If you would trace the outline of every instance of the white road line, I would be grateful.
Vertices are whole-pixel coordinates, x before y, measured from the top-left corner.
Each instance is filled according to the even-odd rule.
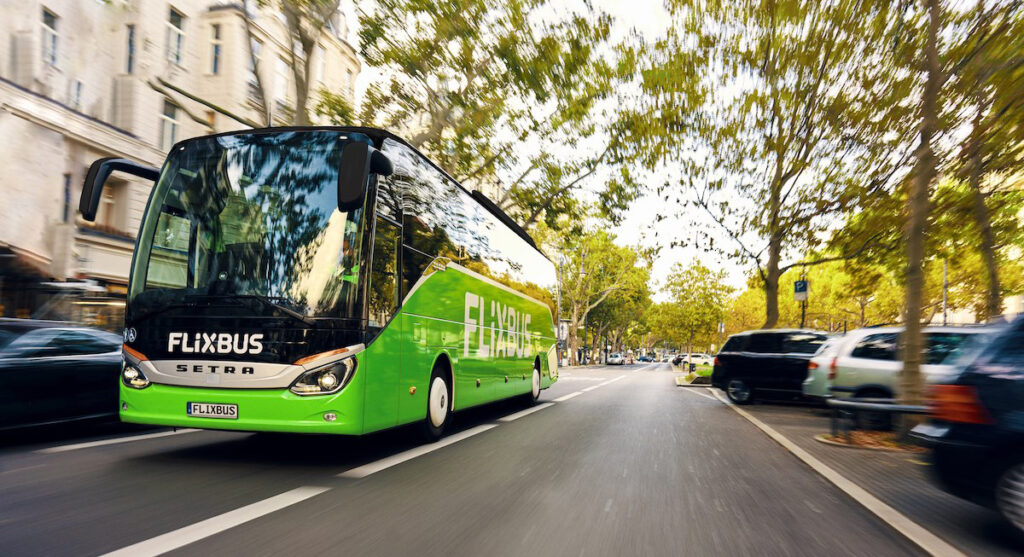
[[[304,486],[222,514],[106,554],[102,557],[143,557],[160,555],[208,537],[310,498],[329,490],[327,487]]]
[[[554,402],[546,402],[541,404],[510,415],[499,418],[498,422],[510,422],[525,416],[529,415],[554,405]]]
[[[690,392],[697,395],[713,400],[718,400],[713,396],[706,393],[701,392],[697,389],[691,388],[684,388],[683,391]]]
[[[584,393],[581,391],[577,391],[572,393],[571,393],[558,398],[554,399],[554,402],[563,402],[580,395]]]
[[[883,521],[931,555],[956,557],[965,555],[956,548],[898,511],[880,500],[858,485],[840,474],[798,446],[774,429],[721,396],[718,392],[712,391],[715,397],[745,418],[815,471]]]
[[[52,447],[35,451],[36,453],[51,454],[101,446],[125,443],[194,432],[201,431],[197,429],[178,429],[178,430],[131,436],[104,440]]]
[[[604,385],[602,384],[598,384],[600,385],[594,385],[581,390],[583,391],[581,392],[588,392],[594,390]]]
[[[499,426],[496,424],[484,424],[444,438],[434,443],[420,446],[347,471],[337,475],[340,477],[356,479],[365,477],[452,444]]]

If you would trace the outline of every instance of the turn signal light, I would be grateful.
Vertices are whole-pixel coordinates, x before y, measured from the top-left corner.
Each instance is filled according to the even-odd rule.
[[[931,387],[929,392],[930,398],[930,413],[933,419],[948,422],[978,424],[989,424],[993,423],[988,413],[982,405],[974,388],[970,386],[960,385],[938,385]]]
[[[817,362],[811,361],[808,364],[808,369],[810,370],[814,370],[819,368],[819,366]]]
[[[829,372],[827,377],[830,381],[835,379],[837,375],[837,358],[833,358],[833,359],[829,367]]]

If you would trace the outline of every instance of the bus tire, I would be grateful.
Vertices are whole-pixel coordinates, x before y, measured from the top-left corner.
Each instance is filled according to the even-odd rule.
[[[452,400],[452,389],[450,383],[450,376],[439,361],[434,367],[428,386],[427,401],[427,412],[420,431],[426,442],[434,442],[440,439],[451,420]]]
[[[538,402],[541,391],[541,373],[538,365],[536,363],[532,371],[531,382],[531,391],[521,396],[521,398],[525,406],[533,406]]]

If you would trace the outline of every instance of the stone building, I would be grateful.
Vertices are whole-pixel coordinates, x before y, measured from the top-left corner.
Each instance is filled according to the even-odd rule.
[[[0,223],[0,316],[77,319],[112,328],[119,327],[132,249],[151,184],[118,178],[108,182],[96,223],[86,223],[76,214],[82,181],[92,160],[115,155],[159,167],[170,144],[191,136],[248,127],[180,93],[203,99],[244,119],[263,123],[241,3],[206,0],[109,0],[30,0],[4,3],[0,11]],[[275,124],[288,123],[295,92],[290,63],[288,33],[283,16],[271,9],[252,13],[253,46]],[[344,16],[339,12],[318,42],[311,63],[312,92],[323,88],[351,99],[360,64],[347,38]]]

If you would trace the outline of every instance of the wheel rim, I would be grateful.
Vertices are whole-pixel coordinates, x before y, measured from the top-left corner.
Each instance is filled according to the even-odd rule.
[[[1000,479],[997,490],[997,505],[1002,513],[1016,528],[1024,530],[1024,464],[1016,464],[1006,471]]]
[[[534,399],[538,398],[540,393],[541,382],[540,373],[538,369],[534,368],[532,375],[532,395]]]
[[[429,418],[433,427],[441,427],[445,422],[449,408],[448,399],[448,392],[446,384],[443,378],[439,377],[435,377],[431,385],[430,393],[428,402],[429,406]]]
[[[731,398],[738,401],[746,401],[749,396],[749,390],[743,381],[733,380],[727,385],[728,392]]]

